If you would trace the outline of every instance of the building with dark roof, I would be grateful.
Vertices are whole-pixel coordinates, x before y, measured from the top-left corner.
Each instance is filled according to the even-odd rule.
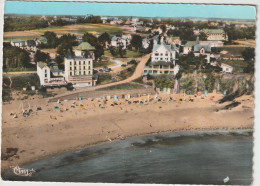
[[[179,66],[175,64],[176,50],[172,45],[168,45],[163,42],[160,44],[155,44],[153,48],[153,52],[152,52],[150,60],[147,63],[144,69],[144,75],[150,74],[151,75],[170,74],[177,74],[178,70],[179,70]]]

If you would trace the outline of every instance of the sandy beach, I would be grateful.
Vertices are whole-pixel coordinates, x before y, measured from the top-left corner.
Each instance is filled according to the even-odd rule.
[[[82,148],[106,141],[121,140],[127,137],[156,133],[188,130],[221,129],[253,129],[254,119],[254,98],[250,95],[245,95],[235,99],[241,104],[229,110],[219,110],[232,102],[226,102],[220,105],[217,101],[224,96],[220,94],[209,94],[204,98],[191,96],[173,95],[160,95],[155,99],[155,95],[132,98],[127,101],[124,99],[119,98],[117,104],[113,104],[113,99],[109,100],[104,105],[102,98],[90,100],[75,101],[73,100],[63,101],[60,103],[49,103],[47,98],[31,97],[27,100],[20,101],[13,101],[9,103],[3,103],[2,122],[2,162],[1,171],[7,169],[11,166],[21,165],[30,162],[57,154]],[[32,112],[28,116],[24,117],[22,113],[22,105],[25,110],[31,108]],[[214,99],[210,99],[213,95]]]

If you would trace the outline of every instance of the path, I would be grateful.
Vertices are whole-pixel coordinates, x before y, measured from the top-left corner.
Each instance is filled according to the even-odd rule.
[[[122,84],[128,83],[142,76],[143,70],[145,66],[145,65],[150,57],[150,54],[148,54],[140,58],[139,57],[140,61],[137,66],[135,70],[135,71],[132,76],[124,80],[107,84],[95,86],[96,87],[89,87],[87,88],[74,91],[65,93],[65,94],[58,95],[49,99],[49,101],[51,101],[56,100],[62,98],[60,97],[69,96],[74,94],[76,95],[83,92],[90,91],[94,91],[98,89],[105,88]]]

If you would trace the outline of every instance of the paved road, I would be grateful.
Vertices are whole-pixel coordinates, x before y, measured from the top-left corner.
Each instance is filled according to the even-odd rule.
[[[76,94],[76,95],[82,92],[98,90],[97,89],[105,88],[117,85],[128,83],[142,76],[143,70],[150,56],[150,54],[147,54],[141,58],[137,58],[137,60],[141,60],[140,61],[137,66],[135,70],[135,71],[132,76],[124,80],[107,84],[95,86],[96,87],[89,87],[87,88],[74,91],[65,93],[65,94],[58,95],[49,99],[49,101],[58,99],[62,97],[71,95]]]

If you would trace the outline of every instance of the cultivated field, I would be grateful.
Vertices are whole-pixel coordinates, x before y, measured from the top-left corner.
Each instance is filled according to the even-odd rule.
[[[61,35],[70,33],[71,34],[77,35],[81,35],[87,32],[94,34],[100,34],[106,32],[112,35],[122,33],[122,31],[121,27],[116,25],[100,24],[78,24],[74,25],[70,25],[58,27],[58,26],[49,27],[40,29],[23,31],[8,32],[4,32],[4,39],[5,41],[16,40],[25,40],[32,39],[36,37],[38,37],[44,34],[44,32],[49,31],[55,32],[58,36]]]

